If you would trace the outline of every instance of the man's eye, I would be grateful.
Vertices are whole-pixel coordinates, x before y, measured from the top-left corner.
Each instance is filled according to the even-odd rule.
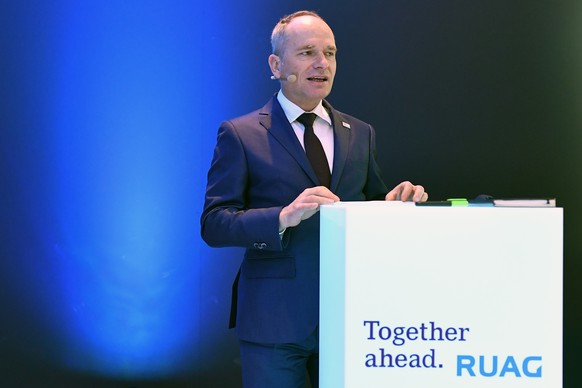
[[[331,57],[335,57],[336,53],[334,52],[326,52],[326,56]]]
[[[307,56],[312,55],[312,51],[308,50],[310,51],[304,51],[300,53],[300,55]]]

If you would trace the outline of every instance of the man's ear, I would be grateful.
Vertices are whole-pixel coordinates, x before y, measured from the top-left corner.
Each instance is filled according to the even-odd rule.
[[[281,61],[279,56],[274,54],[271,54],[268,59],[269,65],[273,75],[276,77],[274,78],[280,78],[281,75],[280,70],[280,63]]]

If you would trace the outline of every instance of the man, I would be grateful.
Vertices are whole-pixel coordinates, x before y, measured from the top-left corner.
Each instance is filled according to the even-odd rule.
[[[236,310],[236,328],[240,343],[244,387],[304,387],[307,369],[313,387],[318,384],[319,207],[339,201],[370,200],[380,199],[426,201],[428,196],[423,187],[404,181],[388,193],[375,159],[375,133],[370,125],[334,109],[324,98],[330,93],[336,70],[336,46],[332,30],[316,13],[301,10],[280,20],[272,34],[273,51],[268,60],[274,78],[280,79],[282,89],[262,108],[244,116],[222,123],[209,173],[204,210],[201,218],[202,236],[210,246],[239,246],[247,248],[234,287],[233,306]],[[313,140],[307,132],[317,135],[319,155],[313,160]],[[316,113],[313,123],[303,118],[304,111]]]

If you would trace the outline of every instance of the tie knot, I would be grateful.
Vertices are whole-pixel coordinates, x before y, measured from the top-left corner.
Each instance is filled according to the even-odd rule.
[[[304,113],[298,117],[297,121],[304,125],[306,127],[312,127],[316,117],[316,113]]]

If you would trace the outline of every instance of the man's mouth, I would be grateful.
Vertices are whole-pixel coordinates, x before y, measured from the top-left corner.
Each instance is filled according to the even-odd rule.
[[[315,76],[311,77],[308,77],[307,80],[317,82],[324,82],[328,81],[328,77],[324,76]]]

